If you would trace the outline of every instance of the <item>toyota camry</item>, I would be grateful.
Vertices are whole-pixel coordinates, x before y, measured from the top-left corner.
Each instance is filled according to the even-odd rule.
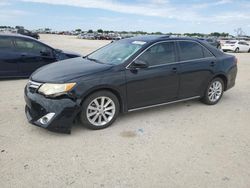
[[[122,40],[114,42],[103,47],[84,57],[80,57],[66,60],[47,65],[39,69],[31,75],[29,82],[25,88],[26,114],[29,122],[37,126],[60,132],[70,133],[71,127],[74,120],[79,119],[82,124],[91,129],[102,129],[111,125],[115,120],[119,114],[172,103],[194,99],[199,99],[204,103],[208,105],[214,105],[218,103],[223,96],[223,92],[228,90],[234,86],[237,72],[237,60],[234,56],[226,54],[220,51],[207,43],[200,40],[189,38],[171,38],[167,36],[142,36]]]

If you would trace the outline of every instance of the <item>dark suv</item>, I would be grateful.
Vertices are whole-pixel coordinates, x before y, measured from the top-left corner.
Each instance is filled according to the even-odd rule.
[[[165,36],[146,36],[120,40],[112,43],[92,53],[85,57],[76,58],[52,64],[44,67],[35,72],[30,78],[30,80],[25,89],[26,113],[28,120],[35,125],[52,130],[57,131],[70,132],[71,124],[77,116],[83,124],[91,129],[101,129],[109,126],[114,122],[118,114],[176,102],[194,99],[201,99],[205,104],[212,105],[216,104],[221,98],[224,92],[234,86],[237,72],[237,61],[235,57],[224,53],[218,50],[207,43],[199,40],[187,38],[169,38]]]
[[[17,34],[0,34],[0,78],[19,77],[29,77],[31,74],[33,72],[40,67],[54,62],[60,60],[71,58],[78,57],[81,55],[71,52],[65,52],[61,50],[55,49],[33,38]]]

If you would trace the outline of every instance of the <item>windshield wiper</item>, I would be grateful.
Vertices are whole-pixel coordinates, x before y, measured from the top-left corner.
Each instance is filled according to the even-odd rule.
[[[96,63],[104,64],[104,63],[96,59],[92,58],[90,58],[87,56],[86,58],[91,61],[98,62]]]

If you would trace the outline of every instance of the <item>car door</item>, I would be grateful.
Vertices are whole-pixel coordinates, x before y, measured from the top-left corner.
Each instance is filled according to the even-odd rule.
[[[242,41],[238,42],[238,43],[240,51],[241,52],[247,52],[248,50],[247,45],[243,42]]]
[[[243,52],[244,50],[244,45],[243,47],[242,42],[238,42],[238,47],[240,52]]]
[[[244,42],[242,42],[242,44],[244,47],[244,52],[248,52],[250,48],[248,43]]]
[[[170,101],[175,100],[178,94],[179,83],[178,68],[178,63],[176,63],[176,51],[175,42],[160,42],[150,47],[146,50],[129,65],[126,70],[127,88],[127,99],[128,109],[133,109],[162,103]],[[138,62],[142,64],[147,64],[147,66],[143,68],[138,67]]]
[[[12,77],[19,76],[20,73],[18,65],[18,59],[20,58],[18,54],[14,51],[14,47],[12,37],[6,36],[0,36],[0,77]]]
[[[245,42],[245,43],[247,47],[247,52],[250,52],[250,47],[249,43]]]
[[[22,75],[26,75],[27,76],[29,75],[37,69],[45,65],[56,61],[56,59],[53,51],[54,50],[43,44],[31,39],[21,38],[16,38],[15,41],[15,51],[19,53],[21,57],[20,61],[18,62]]]
[[[209,82],[213,76],[214,71],[216,66],[218,66],[216,63],[216,59],[214,55],[206,48],[197,42],[191,41],[179,41],[177,46],[178,46],[179,59],[180,63],[179,71],[180,77],[180,82],[179,99],[202,96]]]

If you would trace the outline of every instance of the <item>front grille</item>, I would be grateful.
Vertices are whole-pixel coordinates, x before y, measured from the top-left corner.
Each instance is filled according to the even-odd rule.
[[[33,81],[29,81],[28,86],[29,91],[32,93],[38,92],[37,91],[42,84],[42,83],[35,82]]]

